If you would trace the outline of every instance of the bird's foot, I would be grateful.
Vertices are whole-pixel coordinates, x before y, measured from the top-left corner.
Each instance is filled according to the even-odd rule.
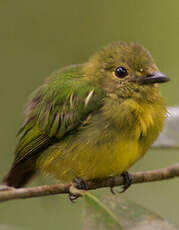
[[[121,191],[119,191],[119,193],[123,193],[124,192],[131,186],[132,182],[132,176],[126,171],[125,171],[120,175],[122,176],[124,180],[124,184]]]
[[[73,181],[75,185],[71,185],[69,191],[69,198],[71,202],[73,202],[78,198],[82,196],[82,193],[86,191],[87,189],[88,191],[88,187],[86,182],[81,178],[75,177]],[[79,190],[81,190],[80,194],[79,191]]]
[[[113,195],[116,195],[116,192],[114,191],[114,187],[110,187],[110,190]]]
[[[126,171],[125,171],[120,175],[122,176],[124,180],[124,184],[121,191],[116,191],[119,193],[123,193],[124,192],[131,186],[132,182],[132,178],[130,174]],[[110,187],[110,190],[112,194],[116,195],[116,192],[114,191],[114,187]]]

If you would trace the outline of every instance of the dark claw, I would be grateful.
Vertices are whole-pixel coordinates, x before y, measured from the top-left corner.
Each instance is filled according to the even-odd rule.
[[[76,199],[80,197],[81,196],[69,194],[69,200],[73,203],[74,203]]]
[[[80,190],[88,190],[88,188],[87,184],[83,179],[76,177],[75,177],[73,181],[76,185],[76,188]],[[79,195],[77,195],[69,193],[69,198],[72,203],[74,203],[75,200],[81,196]]]
[[[132,182],[132,178],[130,174],[126,171],[125,171],[120,175],[122,176],[124,180],[124,184],[122,190],[118,192],[120,193],[123,193],[124,192],[131,186]]]
[[[114,187],[110,187],[110,190],[113,195],[116,195],[116,192],[114,191]]]

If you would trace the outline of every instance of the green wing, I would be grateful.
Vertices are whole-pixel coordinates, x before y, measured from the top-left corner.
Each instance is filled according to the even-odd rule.
[[[26,119],[25,123],[19,131],[18,135],[21,135],[16,151],[16,155],[15,162],[16,164],[28,158],[32,157],[54,143],[82,124],[91,112],[92,113],[98,111],[102,104],[103,98],[103,92],[101,88],[91,83],[86,79],[83,76],[80,72],[80,67],[74,67],[61,72],[57,72],[40,87],[33,94],[27,106],[26,113]]]

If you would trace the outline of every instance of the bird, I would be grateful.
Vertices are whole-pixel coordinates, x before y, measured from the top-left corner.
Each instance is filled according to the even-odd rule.
[[[164,125],[167,112],[166,105],[160,93],[159,88],[160,83],[168,82],[170,79],[159,70],[148,50],[135,42],[118,42],[114,42],[102,48],[90,57],[86,63],[68,66],[61,69],[51,74],[30,96],[25,109],[24,122],[18,133],[19,140],[15,152],[15,157],[9,172],[4,178],[2,182],[3,185],[16,188],[24,187],[33,177],[39,173],[46,175],[51,175],[60,181],[67,182],[77,181],[82,189],[87,189],[86,181],[105,178],[111,176],[120,175],[124,177],[124,192],[131,184],[131,179],[128,169],[145,154],[151,145],[156,140]]]

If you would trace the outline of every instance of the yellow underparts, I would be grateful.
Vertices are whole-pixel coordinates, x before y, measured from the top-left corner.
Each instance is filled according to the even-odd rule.
[[[42,153],[37,161],[37,166],[42,172],[54,175],[58,179],[65,181],[72,181],[74,177],[79,177],[87,180],[97,178],[103,178],[112,175],[120,175],[123,171],[128,169],[132,165],[141,157],[142,157],[152,143],[157,137],[163,126],[166,112],[164,104],[160,103],[139,103],[132,99],[128,99],[120,105],[116,104],[112,101],[107,101],[106,104],[100,114],[92,117],[88,126],[79,129],[76,133],[65,138],[55,145],[51,146]]]

